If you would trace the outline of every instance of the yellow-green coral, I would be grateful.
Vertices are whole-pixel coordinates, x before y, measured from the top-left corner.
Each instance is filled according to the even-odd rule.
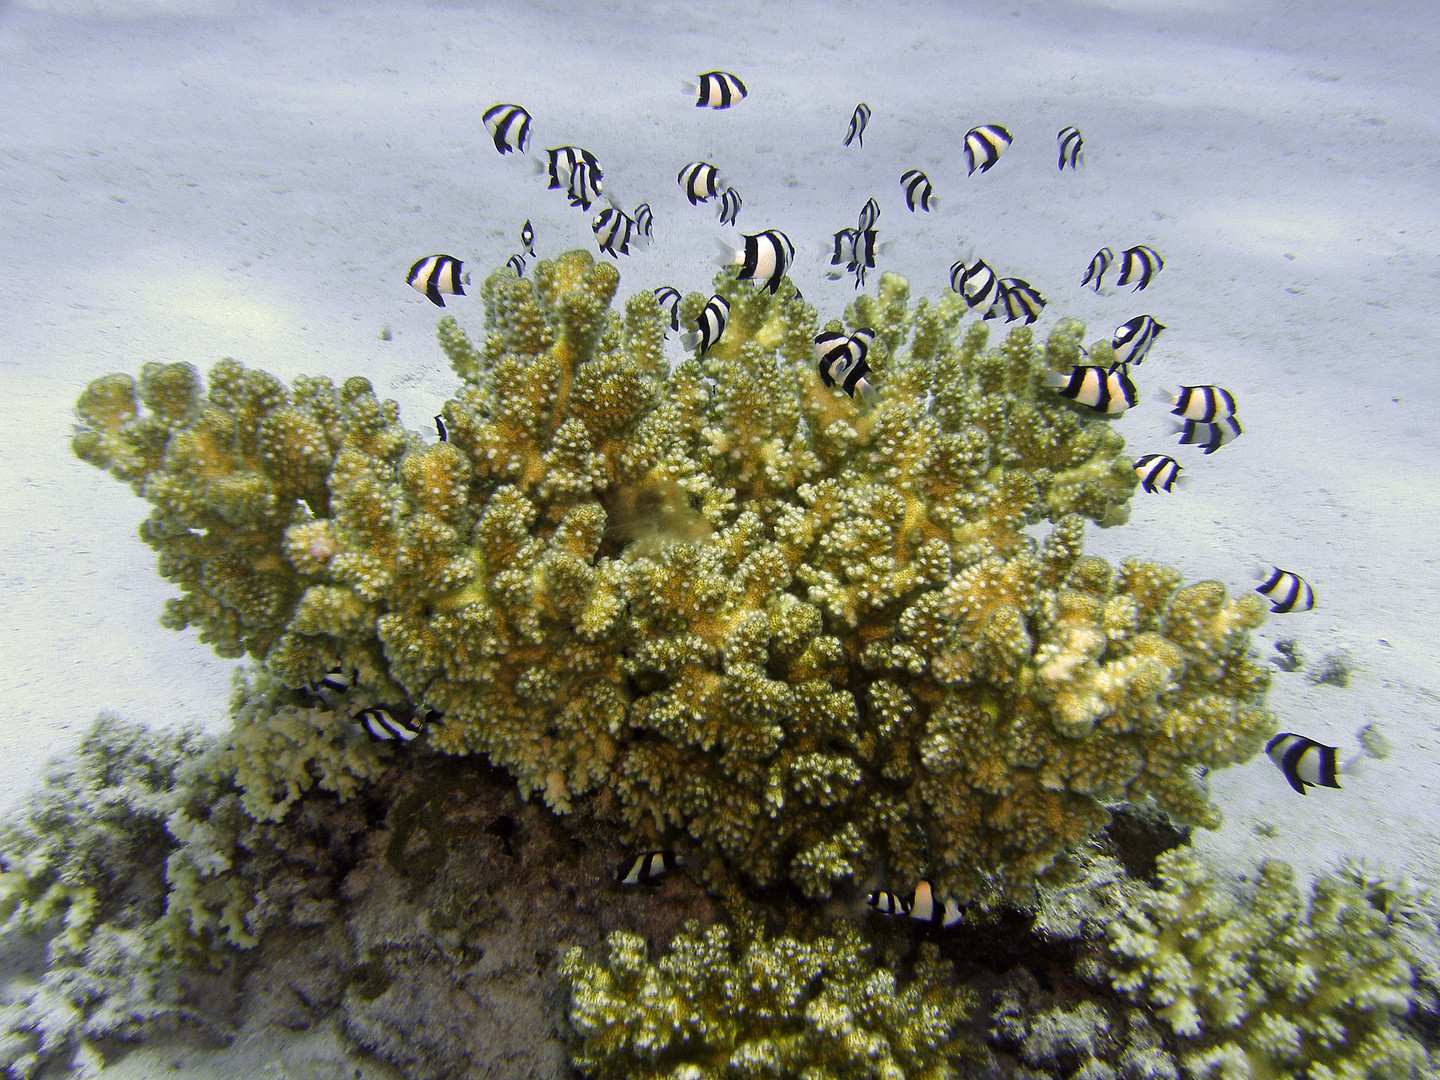
[[[81,399],[76,452],[133,484],[153,505],[143,533],[182,592],[167,622],[194,625],[227,656],[247,652],[293,688],[343,663],[368,699],[443,713],[426,737],[444,753],[482,753],[562,812],[584,793],[612,789],[636,841],[681,839],[711,882],[735,871],[762,885],[789,879],[812,897],[881,868],[895,881],[929,876],[942,891],[967,895],[989,878],[1020,892],[1062,852],[1104,825],[1108,802],[1149,798],[1183,823],[1215,823],[1199,772],[1253,755],[1271,724],[1261,705],[1268,675],[1247,653],[1262,606],[1210,582],[1184,588],[1171,570],[1131,560],[1117,569],[1083,555],[1083,521],[1123,523],[1136,482],[1116,429],[1046,388],[1045,372],[1077,362],[1083,327],[1063,320],[1042,346],[1022,327],[995,349],[956,296],[911,304],[904,280],[884,274],[876,295],[857,297],[843,326],[873,326],[873,410],[822,384],[814,365],[815,311],[786,286],[773,297],[722,272],[716,289],[732,303],[726,332],[705,356],[666,366],[663,314],[646,289],[612,312],[618,273],[576,251],[538,265],[533,284],[498,272],[480,290],[488,336],[478,348],[446,317],[439,338],[463,384],[442,409],[450,441],[424,446],[363,381],[298,380],[293,390],[226,360],[212,374],[207,394],[188,365],[146,366],[138,390],[121,375],[96,381]],[[684,298],[681,317],[694,318],[705,297]]]
[[[956,1075],[962,1059],[976,1057],[977,1049],[961,1028],[972,1006],[967,994],[954,986],[948,965],[937,960],[934,946],[924,945],[911,977],[901,986],[892,970],[876,966],[854,929],[842,923],[835,934],[806,942],[792,937],[735,939],[723,923],[702,932],[693,922],[658,961],[648,962],[644,938],[627,932],[611,933],[605,963],[593,963],[576,947],[562,961],[561,976],[570,985],[570,1021],[580,1041],[572,1057],[578,1069],[597,1080],[696,1080],[740,1076],[841,1076],[938,1080]]]
[[[1354,873],[1329,874],[1316,880],[1307,908],[1288,865],[1266,861],[1251,889],[1238,898],[1187,849],[1176,849],[1160,857],[1158,888],[1134,887],[1127,911],[1108,928],[1114,987],[1151,1006],[1178,1039],[1178,1056],[1190,1076],[1238,1080],[1301,1077],[1313,1080],[1350,1080],[1416,1076],[1429,1067],[1425,1049],[1395,1021],[1410,1009],[1413,977],[1389,914]]]

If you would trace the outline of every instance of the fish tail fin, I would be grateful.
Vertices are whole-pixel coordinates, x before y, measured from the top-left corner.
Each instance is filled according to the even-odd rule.
[[[1044,371],[1044,381],[1047,386],[1053,389],[1058,389],[1067,384],[1070,378],[1069,373],[1063,373],[1051,370]]]
[[[1151,396],[1154,401],[1173,407],[1177,399],[1177,396],[1174,391],[1167,387],[1156,387]]]
[[[729,243],[723,239],[717,237],[714,241],[716,248],[716,259],[719,266],[724,268],[740,264],[744,252],[739,252]]]
[[[1362,778],[1366,776],[1368,771],[1364,763],[1367,753],[1363,747],[1341,764],[1337,771],[1342,774],[1353,777]]]
[[[681,348],[687,351],[692,351],[700,344],[701,338],[700,332],[698,331],[689,331],[679,334],[678,341]]]
[[[697,96],[699,92],[699,84],[692,80],[683,80],[680,85],[680,91],[690,96]]]

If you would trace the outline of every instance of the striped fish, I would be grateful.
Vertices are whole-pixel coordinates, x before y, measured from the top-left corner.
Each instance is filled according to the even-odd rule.
[[[862,233],[874,227],[880,215],[880,207],[877,201],[872,197],[863,206],[858,216],[857,223],[857,231]]]
[[[871,115],[871,110],[868,104],[862,102],[856,106],[849,124],[848,132],[842,144],[847,147],[851,145],[852,141],[863,148],[863,134]]]
[[[1179,477],[1182,467],[1171,456],[1159,454],[1148,454],[1138,459],[1134,464],[1134,470],[1144,491],[1157,494],[1160,487],[1169,493]]]
[[[723,333],[729,310],[729,302],[717,294],[712,296],[703,309],[697,321],[697,329],[680,335],[679,341],[682,347],[688,350],[694,349],[698,346],[702,354],[718,341]]]
[[[513,270],[517,277],[522,277],[525,269],[526,263],[524,255],[520,253],[516,253],[511,255],[507,260],[505,265],[509,268]]]
[[[867,229],[857,235],[855,242],[851,269],[856,274],[856,289],[863,287],[868,270],[875,267],[876,254],[880,246],[876,244],[877,230]]]
[[[856,266],[855,251],[858,234],[856,229],[843,229],[833,235],[833,246],[830,262],[831,269],[827,271],[826,276],[831,279],[837,279],[847,272],[853,272]]]
[[[987,319],[1003,314],[1007,323],[1023,318],[1025,325],[1033,324],[1047,302],[1028,282],[1018,278],[1000,278],[997,283],[998,294],[992,306],[983,317]]]
[[[1244,432],[1236,417],[1229,416],[1213,423],[1187,420],[1180,423],[1175,430],[1181,435],[1180,445],[1199,445],[1203,454],[1208,455],[1237,438]]]
[[[597,179],[603,179],[603,173],[594,154],[578,146],[563,146],[547,150],[547,160],[545,165],[535,167],[546,172],[548,179],[548,190],[568,190],[575,164],[584,161],[594,172]]]
[[[1117,365],[1140,365],[1145,358],[1159,333],[1165,329],[1164,325],[1159,323],[1149,314],[1133,317],[1116,328],[1112,340]]]
[[[1113,416],[1121,414],[1136,404],[1136,388],[1122,368],[1112,371],[1096,366],[1076,366],[1070,373],[1046,372],[1046,381],[1064,397],[1104,415]]]
[[[679,305],[681,298],[680,292],[672,286],[661,286],[653,290],[653,294],[663,313],[668,309],[670,325],[672,330],[679,331]]]
[[[1286,732],[1276,735],[1266,745],[1267,756],[1278,766],[1292,788],[1301,795],[1306,795],[1306,786],[1319,786],[1340,789],[1337,774],[1352,767],[1354,763],[1349,763],[1343,768],[1337,768],[1338,748],[1325,745],[1301,735]]]
[[[1059,145],[1059,163],[1058,167],[1062,172],[1068,163],[1073,172],[1083,161],[1083,138],[1078,128],[1071,126],[1066,126],[1059,131],[1057,138]]]
[[[1114,252],[1107,246],[1101,248],[1091,260],[1081,283],[1082,287],[1090,285],[1098,294],[1101,290],[1103,274],[1107,271],[1114,259]]]
[[[1144,244],[1121,251],[1120,259],[1120,270],[1116,285],[1122,286],[1135,282],[1135,291],[1140,291],[1147,287],[1154,275],[1163,269],[1164,261],[1158,252]]]
[[[933,196],[933,186],[924,172],[912,169],[902,173],[901,186],[904,191],[907,205],[912,213],[918,208],[929,213],[933,204],[939,203]]]
[[[412,740],[420,733],[422,725],[413,717],[405,718],[396,717],[389,709],[377,706],[357,711],[351,718],[352,722],[357,723],[373,741],[408,742]]]
[[[684,166],[677,175],[677,180],[691,205],[697,205],[718,195],[723,182],[715,165],[702,161],[695,161]]]
[[[1222,387],[1211,385],[1200,385],[1196,386],[1182,385],[1177,393],[1161,391],[1171,401],[1173,414],[1188,420],[1204,423],[1213,423],[1235,415],[1237,406],[1233,395]]]
[[[621,254],[628,255],[630,242],[635,228],[635,221],[617,207],[611,206],[601,211],[592,221],[592,230],[595,236],[600,250],[614,257]]]
[[[952,290],[961,296],[972,311],[977,310],[988,311],[999,298],[998,276],[982,259],[967,266],[963,260],[952,265],[950,278]]]
[[[863,328],[848,336],[834,331],[822,333],[815,338],[817,369],[824,384],[828,387],[838,385],[852,399],[858,392],[867,404],[874,405],[878,393],[866,377],[871,371],[866,360],[868,349],[876,334],[869,328]]]
[[[444,254],[428,256],[417,261],[410,269],[407,275],[407,283],[427,297],[432,303],[443,308],[445,305],[441,294],[465,296],[463,285],[470,284],[470,274],[464,270],[462,261]]]
[[[641,203],[636,208],[634,217],[637,233],[648,239],[653,238],[653,214],[649,203]]]
[[[520,237],[523,251],[533,257],[535,255],[534,248],[534,235],[532,223],[528,218],[521,227]]]
[[[740,266],[739,280],[756,280],[773,295],[793,262],[795,249],[788,237],[781,231],[771,229],[755,234],[742,234],[744,243],[742,248],[734,249],[728,264]]]
[[[944,928],[952,927],[961,921],[963,913],[957,902],[952,898],[946,898],[943,904],[938,903],[933,893],[933,887],[929,881],[921,880],[916,886],[908,913],[910,918],[920,920]]]
[[[662,877],[677,866],[683,865],[683,859],[671,850],[654,850],[639,853],[621,864],[616,872],[616,883],[623,886],[641,886],[656,885]]]
[[[444,442],[448,441],[448,433],[443,418],[441,414],[435,414],[434,419],[438,438],[440,442]]]
[[[735,75],[722,71],[712,71],[698,75],[698,83],[685,83],[685,91],[696,95],[696,108],[726,109],[744,99],[748,93],[744,83]]]
[[[483,123],[492,138],[497,151],[503,155],[514,151],[527,152],[530,134],[531,116],[523,107],[514,104],[502,103],[490,107],[483,115]]]
[[[603,192],[602,175],[598,167],[591,165],[588,161],[580,160],[573,165],[567,189],[567,198],[571,206],[587,211]]]
[[[728,187],[722,192],[718,211],[720,225],[735,225],[737,217],[743,201],[736,188]]]
[[[343,665],[337,665],[329,670],[321,679],[307,682],[306,689],[312,694],[319,694],[322,690],[326,690],[337,693],[343,693],[355,685],[358,679],[358,672],[352,671],[349,677],[345,677]]]
[[[965,136],[964,147],[969,169],[969,176],[973,174],[977,169],[983,173],[989,170],[998,160],[1000,156],[1013,140],[1007,129],[1000,125],[986,124],[971,129]]]
[[[1301,577],[1291,572],[1272,567],[1271,572],[1255,590],[1272,602],[1271,613],[1286,613],[1311,610],[1314,606],[1314,593],[1310,585]]]
[[[909,904],[900,894],[879,890],[868,893],[866,904],[882,914],[898,916],[903,916],[909,914]]]

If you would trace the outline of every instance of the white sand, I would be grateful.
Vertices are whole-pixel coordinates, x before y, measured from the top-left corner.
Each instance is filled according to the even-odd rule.
[[[647,199],[655,209],[657,246],[622,262],[622,294],[663,283],[707,289],[716,227],[712,210],[685,205],[673,174],[696,157],[718,162],[745,198],[740,228],[783,227],[808,256],[872,194],[883,203],[884,264],[932,295],[969,242],[1001,271],[1028,278],[1051,300],[1041,329],[1063,313],[1089,320],[1092,339],[1147,310],[1169,328],[1138,375],[1144,391],[1181,382],[1224,384],[1238,396],[1245,437],[1209,458],[1172,446],[1166,409],[1153,401],[1118,422],[1136,452],[1173,451],[1187,467],[1188,488],[1169,496],[1137,494],[1130,526],[1091,536],[1095,553],[1153,557],[1244,590],[1262,561],[1303,572],[1320,596],[1314,613],[1273,617],[1259,642],[1295,635],[1309,659],[1344,648],[1356,664],[1349,689],[1309,685],[1302,674],[1277,674],[1272,700],[1280,725],[1353,750],[1355,730],[1372,721],[1397,751],[1339,791],[1294,795],[1265,758],[1214,777],[1227,826],[1200,842],[1231,865],[1273,854],[1314,869],[1348,852],[1440,881],[1436,529],[1440,456],[1433,394],[1440,323],[1435,147],[1440,144],[1440,16],[1430,4],[1227,2],[776,4],[251,4],[153,0],[38,1],[0,6],[0,379],[15,435],[0,461],[0,640],[7,753],[0,757],[0,807],[13,805],[102,708],[154,724],[223,723],[231,663],[155,623],[169,590],[134,531],[146,507],[126,489],[70,456],[71,405],[88,378],[152,361],[238,359],[281,376],[366,374],[423,429],[454,383],[432,336],[438,312],[403,283],[419,255],[448,250],[485,271],[516,249],[519,222],[532,218],[541,255],[594,244],[584,215],[491,147],[479,117],[492,102],[519,100],[535,115],[533,151],[573,141],[594,150],[626,207]],[[1142,242],[1160,249],[1168,265],[1146,294],[1097,297],[1077,285],[1091,253]],[[751,98],[724,114],[695,109],[678,91],[681,81],[717,66],[743,75]],[[966,178],[959,140],[971,125],[1004,122],[1016,141],[990,174]],[[848,282],[826,282],[813,255],[793,275],[827,318],[854,294]],[[929,217],[905,212],[897,177],[911,166],[928,170],[942,205]],[[1055,131],[1072,122],[1086,133],[1086,170],[1057,173]],[[839,146],[856,101],[875,109],[863,150]],[[449,308],[478,337],[480,304],[459,298]]]

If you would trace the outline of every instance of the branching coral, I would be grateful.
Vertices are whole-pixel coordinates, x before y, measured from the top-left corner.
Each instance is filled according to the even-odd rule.
[[[901,986],[892,970],[876,966],[853,929],[843,923],[835,934],[807,942],[789,937],[769,939],[749,931],[736,941],[728,927],[718,924],[703,932],[693,923],[658,961],[648,962],[644,938],[631,933],[611,933],[605,963],[592,963],[579,948],[568,952],[560,971],[571,990],[570,1020],[580,1042],[572,1060],[583,1073],[598,1080],[637,1078],[699,1080],[736,1076],[797,1076],[914,1077],[932,1080],[953,1076],[960,1061],[977,1056],[978,1049],[960,1029],[972,1005],[966,994],[952,986],[948,965],[937,961],[933,946],[925,946],[910,978]]]
[[[1136,886],[1131,907],[1109,930],[1113,986],[1152,1007],[1178,1039],[1179,1057],[1190,1076],[1238,1080],[1289,1076],[1327,1080],[1417,1076],[1430,1067],[1425,1050],[1395,1022],[1411,1007],[1413,976],[1404,945],[1395,934],[1394,918],[1378,892],[1352,872],[1320,877],[1315,883],[1308,907],[1295,886],[1293,872],[1284,863],[1266,862],[1251,890],[1238,898],[1189,851],[1179,848],[1160,857],[1158,889]]]
[[[560,811],[595,789],[611,788],[637,841],[682,835],[709,881],[736,871],[763,885],[789,879],[814,898],[880,867],[895,881],[928,876],[944,892],[969,895],[988,877],[1017,892],[1107,820],[1107,803],[1148,798],[1183,823],[1215,823],[1199,772],[1253,755],[1271,725],[1261,705],[1268,675],[1247,653],[1262,603],[1136,560],[1115,569],[1083,554],[1083,520],[1121,524],[1136,481],[1115,428],[1049,391],[1043,375],[1078,361],[1082,326],[1062,320],[1042,348],[1023,327],[994,349],[957,297],[911,305],[904,280],[888,274],[847,312],[847,324],[877,331],[869,357],[881,401],[872,410],[823,385],[813,364],[814,310],[786,286],[773,297],[722,272],[716,286],[732,305],[724,336],[702,357],[666,365],[663,316],[648,290],[611,312],[618,273],[578,251],[538,265],[533,284],[499,270],[481,288],[487,337],[478,349],[448,317],[439,338],[463,384],[443,409],[450,441],[424,446],[362,380],[299,379],[291,390],[227,360],[212,371],[208,391],[185,364],[97,380],[80,399],[76,453],[132,484],[153,506],[142,533],[181,592],[166,622],[194,626],[226,656],[247,652],[292,688],[343,664],[369,699],[444,714],[427,736],[444,753],[483,753]],[[679,309],[691,321],[706,299],[696,292]]]

